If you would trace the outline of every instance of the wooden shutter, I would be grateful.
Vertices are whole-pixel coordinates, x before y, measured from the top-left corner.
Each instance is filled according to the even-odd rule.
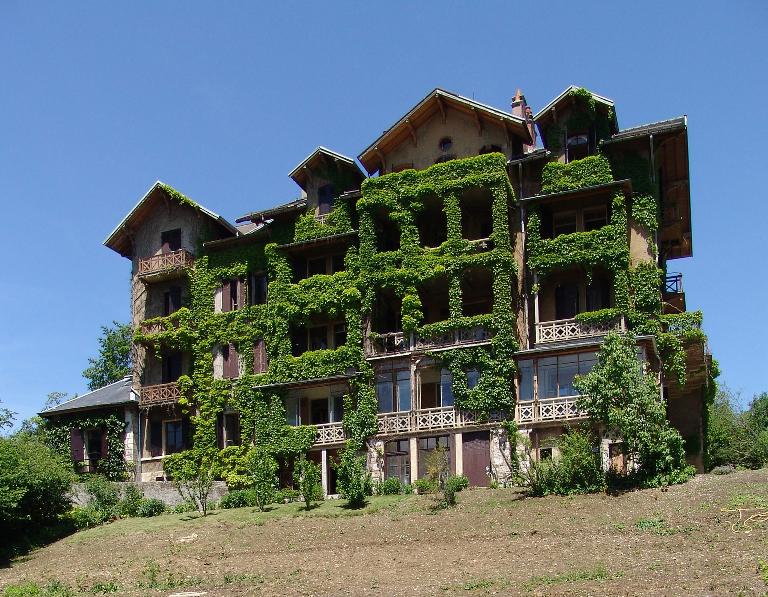
[[[222,286],[222,312],[228,312],[232,310],[231,284],[231,281],[226,281]]]
[[[161,456],[163,451],[162,440],[162,422],[158,420],[150,421],[149,427],[149,434],[150,456],[155,457]]]
[[[226,378],[235,378],[239,377],[239,358],[235,346],[232,344],[222,346],[222,353],[224,358],[223,375]]]
[[[253,348],[253,370],[254,374],[264,373],[267,370],[268,362],[265,345],[263,338],[259,338]]]
[[[82,430],[73,428],[71,430],[71,454],[73,462],[82,462],[84,459],[84,442]]]
[[[235,281],[236,284],[237,308],[243,308],[245,305],[246,296],[245,295],[245,282],[242,278]]]

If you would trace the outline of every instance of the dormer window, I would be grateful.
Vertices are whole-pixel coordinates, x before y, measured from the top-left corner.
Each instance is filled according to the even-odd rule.
[[[318,188],[318,215],[322,216],[328,214],[332,210],[335,191],[333,184],[326,184]]]
[[[568,137],[567,144],[567,161],[569,162],[585,158],[589,155],[589,140],[587,134],[581,134]]]
[[[446,153],[450,151],[452,147],[453,143],[451,137],[443,137],[439,142],[439,148],[441,152]]]

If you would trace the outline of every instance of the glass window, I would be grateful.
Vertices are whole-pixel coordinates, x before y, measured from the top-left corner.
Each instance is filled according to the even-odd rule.
[[[378,412],[382,413],[393,412],[394,408],[394,402],[393,398],[394,394],[394,388],[392,378],[390,373],[377,375],[376,388],[378,407]]]
[[[396,376],[397,384],[397,400],[398,402],[397,407],[399,411],[406,411],[411,409],[411,397],[410,374],[410,370],[402,370],[397,372]]]
[[[592,231],[604,227],[607,223],[607,213],[606,208],[601,206],[601,207],[585,209],[583,213],[584,231]]]
[[[332,256],[331,261],[332,268],[331,272],[334,273],[344,271],[345,267],[344,266],[344,254],[337,254]]]
[[[342,422],[343,418],[343,408],[344,396],[333,396],[331,399],[331,408],[332,406],[331,415],[332,415],[331,422]]]
[[[519,385],[519,401],[529,401],[533,400],[533,360],[523,360],[518,363],[520,380]]]
[[[597,359],[597,353],[593,352],[589,352],[587,353],[579,353],[578,358],[578,369],[579,375],[585,375],[591,371],[595,364]]]
[[[251,273],[249,276],[248,301],[250,305],[266,304],[267,296],[268,281],[266,274],[256,273]]]
[[[557,397],[557,357],[548,357],[540,360],[538,366],[538,396],[540,399]]]
[[[477,369],[472,369],[467,372],[467,377],[468,389],[472,389],[477,386],[479,380],[480,374]]]
[[[323,215],[328,214],[332,210],[335,191],[333,184],[326,184],[318,188],[318,211],[319,215]]]
[[[567,157],[569,162],[587,157],[589,153],[589,142],[588,135],[584,134],[580,134],[569,137],[567,143]]]
[[[346,344],[347,335],[346,334],[346,326],[344,323],[334,324],[334,348],[338,348]]]
[[[326,274],[326,257],[310,259],[307,262],[307,275],[309,276]]]
[[[553,236],[556,237],[560,235],[573,233],[577,231],[577,217],[576,212],[561,212],[553,215]]]
[[[166,447],[165,454],[170,454],[182,451],[184,449],[183,444],[183,440],[182,421],[169,421],[165,423]]]
[[[320,350],[328,348],[327,339],[327,326],[319,326],[317,327],[313,327],[309,329],[309,350]]]
[[[286,406],[286,420],[288,425],[296,426],[300,424],[299,409],[299,399],[296,397],[287,397],[285,402]]]
[[[573,380],[578,371],[578,358],[576,354],[563,356],[558,358],[558,384],[559,388],[558,395],[561,397],[577,395],[577,392],[573,386]]]
[[[452,386],[452,373],[446,369],[441,369],[441,376],[440,386],[441,398],[441,406],[445,407],[454,405],[454,396]]]
[[[327,398],[323,398],[319,399],[310,400],[310,424],[322,424],[329,423],[329,406]]]
[[[453,143],[451,137],[445,137],[440,140],[439,145],[440,151],[444,152],[444,153],[449,151],[452,147]]]

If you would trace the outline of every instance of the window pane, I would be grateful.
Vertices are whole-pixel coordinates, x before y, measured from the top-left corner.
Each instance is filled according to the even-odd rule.
[[[533,364],[531,360],[519,361],[519,373],[520,377],[519,390],[519,401],[529,401],[533,400]]]
[[[183,442],[182,425],[180,421],[174,421],[170,422],[166,422],[165,426],[166,430],[166,454],[171,454],[183,450]]]
[[[346,330],[346,325],[343,323],[339,324],[334,324],[334,348],[338,348],[346,344],[346,337],[347,339]]]
[[[585,209],[583,213],[584,226],[584,230],[587,231],[595,230],[601,228],[607,224],[607,213],[605,208],[599,207],[600,208]]]
[[[454,396],[452,386],[452,374],[447,369],[441,369],[441,383],[440,387],[441,397],[441,406],[454,406]]]
[[[555,237],[562,234],[569,234],[577,231],[577,221],[576,212],[566,212],[566,213],[553,214],[553,231]]]
[[[557,396],[557,367],[556,358],[548,358],[540,360],[538,368],[538,396],[540,399],[547,398],[552,398]]]
[[[321,326],[310,328],[309,333],[310,350],[316,350],[327,349],[327,326]]]
[[[342,422],[343,418],[343,396],[336,396],[332,398],[332,417],[331,422]]]
[[[468,388],[473,389],[477,384],[479,380],[480,374],[477,369],[472,369],[467,372]]]
[[[313,259],[307,261],[308,275],[309,276],[321,274],[326,274],[326,258],[325,257],[321,258]]]
[[[398,410],[402,411],[411,410],[411,404],[410,372],[409,370],[408,370],[397,371],[396,377],[397,381],[397,387],[398,399],[397,404]]]
[[[376,390],[378,405],[378,413],[393,412],[393,383],[390,375],[388,374],[377,376]]]
[[[578,371],[577,355],[569,355],[559,358],[558,369],[559,396],[572,396],[577,393],[573,386],[573,380]]]
[[[579,359],[579,375],[585,375],[591,371],[594,366],[596,362],[596,356],[597,356],[595,352],[591,352],[587,353],[581,353],[578,355]]]
[[[285,402],[286,406],[286,420],[288,425],[295,426],[299,424],[298,398],[294,397],[288,397]]]

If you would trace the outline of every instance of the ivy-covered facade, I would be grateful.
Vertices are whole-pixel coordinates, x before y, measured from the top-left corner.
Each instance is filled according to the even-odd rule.
[[[163,457],[186,449],[211,458],[230,487],[239,486],[246,454],[254,444],[279,460],[281,484],[291,484],[293,462],[304,453],[321,464],[325,492],[337,493],[335,464],[349,454],[362,454],[374,479],[396,476],[409,483],[424,475],[426,455],[438,446],[446,449],[453,472],[466,474],[474,486],[509,480],[511,457],[505,422],[515,420],[519,431],[530,436],[536,458],[552,456],[552,439],[585,416],[576,406],[573,376],[588,372],[604,334],[615,328],[633,331],[645,366],[664,382],[670,419],[689,441],[692,463],[701,455],[705,391],[712,374],[698,315],[685,312],[684,294],[667,268],[668,260],[691,255],[686,122],[673,121],[620,131],[612,101],[585,90],[569,88],[535,117],[519,91],[507,112],[440,90],[433,91],[361,153],[357,161],[320,146],[289,174],[302,191],[299,200],[247,214],[232,224],[162,183],[156,183],[104,243],[132,261],[131,303],[135,337],[133,386],[136,396],[131,470],[143,481],[163,478]],[[623,466],[620,440],[606,430],[602,447],[606,466]]]

